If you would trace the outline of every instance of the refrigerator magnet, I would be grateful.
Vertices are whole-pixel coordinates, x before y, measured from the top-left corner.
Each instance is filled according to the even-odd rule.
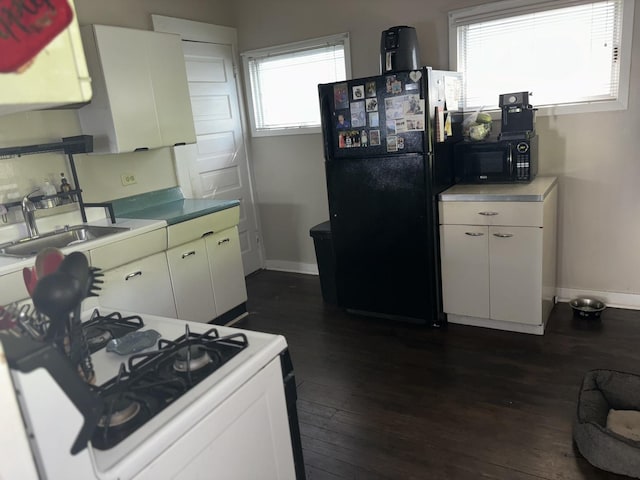
[[[393,136],[388,136],[387,139],[387,152],[395,152],[398,150],[397,145],[397,138],[399,137]]]
[[[374,81],[368,81],[370,82],[366,82],[366,96],[369,97],[376,97],[376,82]]]
[[[423,115],[411,115],[413,116],[408,116],[404,118],[405,123],[406,131],[425,131],[425,120]]]
[[[378,112],[373,112],[369,113],[369,124],[370,128],[379,127],[379,116]]]
[[[399,119],[395,119],[395,132],[397,133],[402,132],[406,132],[407,130],[406,120],[403,118]]]
[[[347,119],[348,111],[345,113],[338,113],[337,115],[336,128],[340,130],[341,129],[345,129],[350,128],[350,122],[348,118]]]
[[[386,123],[387,135],[396,133],[396,123],[395,119],[391,118],[386,118]]]
[[[368,145],[368,137],[366,129],[361,131],[360,140],[360,146],[363,147],[367,147]]]
[[[351,127],[362,127],[366,126],[366,122],[365,103],[363,100],[358,102],[354,102],[350,104],[351,108]]]
[[[353,100],[361,100],[365,98],[364,87],[364,85],[358,85],[352,87]]]
[[[409,73],[409,80],[405,85],[405,90],[409,91],[410,90],[419,90],[419,82],[422,76],[422,72],[420,71],[413,71]]]
[[[405,145],[404,138],[400,136],[398,136],[397,139],[397,149],[399,150],[403,150]]]
[[[378,130],[371,130],[369,133],[369,141],[371,146],[379,146],[380,144],[380,131]]]
[[[399,81],[397,80],[392,83],[392,94],[397,94],[402,93],[402,83]]]
[[[346,109],[349,107],[348,88],[346,83],[343,83],[334,85],[334,109],[337,110],[342,109]]]
[[[392,93],[392,85],[395,81],[396,83],[396,75],[391,75],[386,77],[386,92],[388,93]]]
[[[418,94],[411,94],[404,97],[405,100],[403,106],[404,113],[408,115],[413,115],[424,114],[424,100],[421,100]]]
[[[366,111],[369,112],[374,112],[378,110],[378,105],[377,98],[370,98],[366,99]]]
[[[360,147],[360,132],[356,131],[347,131],[345,132],[339,132],[339,140],[338,144],[339,148],[345,148]]]

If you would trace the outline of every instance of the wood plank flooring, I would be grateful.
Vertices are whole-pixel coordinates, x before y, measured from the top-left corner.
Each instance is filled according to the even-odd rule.
[[[598,470],[582,458],[572,442],[571,430],[579,387],[584,373],[593,368],[607,368],[640,373],[640,312],[610,308],[604,311],[600,323],[574,319],[568,303],[556,304],[544,337],[449,324],[446,330],[434,330],[420,326],[351,315],[322,301],[318,277],[262,270],[247,278],[249,316],[237,323],[236,327],[283,334],[287,339],[294,364],[299,395],[298,406],[306,470],[308,479],[479,479],[530,480],[619,479],[626,478]]]

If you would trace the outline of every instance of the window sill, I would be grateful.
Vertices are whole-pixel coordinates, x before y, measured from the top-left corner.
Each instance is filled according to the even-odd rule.
[[[284,136],[292,135],[309,134],[321,134],[321,126],[316,127],[310,127],[288,128],[284,129],[262,130],[256,130],[252,128],[252,137],[261,137]]]

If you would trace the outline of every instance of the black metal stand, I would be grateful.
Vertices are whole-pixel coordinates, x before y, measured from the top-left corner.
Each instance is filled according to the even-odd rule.
[[[72,198],[75,196],[79,205],[82,219],[83,222],[87,222],[85,207],[104,207],[108,211],[111,223],[115,223],[115,217],[112,203],[108,202],[100,203],[85,203],[83,199],[82,192],[79,182],[73,154],[82,153],[89,153],[93,151],[93,137],[90,135],[81,135],[77,136],[62,138],[62,142],[25,146],[0,148],[0,159],[5,159],[27,155],[57,152],[64,152],[68,158],[75,189],[68,192],[47,196],[42,195],[29,197],[36,202],[43,199],[58,198]],[[8,208],[21,206],[21,201],[9,202],[4,205]]]

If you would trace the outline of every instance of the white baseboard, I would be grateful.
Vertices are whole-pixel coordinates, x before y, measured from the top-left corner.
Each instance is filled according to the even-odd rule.
[[[608,307],[628,309],[640,310],[640,294],[630,294],[611,292],[603,292],[597,291],[562,288],[558,288],[556,292],[559,301],[564,302],[569,302],[571,299],[579,297],[585,297],[594,298],[604,302]]]
[[[305,274],[318,275],[319,273],[317,264],[313,263],[309,263],[295,262],[279,260],[267,260],[265,263],[265,269],[270,270]]]

